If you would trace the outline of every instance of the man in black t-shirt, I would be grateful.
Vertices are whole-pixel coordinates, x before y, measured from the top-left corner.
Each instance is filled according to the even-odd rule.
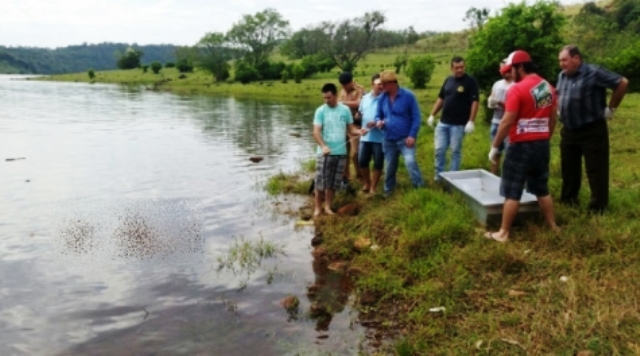
[[[433,127],[435,117],[442,108],[442,117],[435,129],[435,181],[441,180],[439,174],[444,171],[446,159],[446,152],[449,147],[452,149],[450,171],[459,171],[462,155],[462,143],[465,133],[471,133],[474,129],[474,123],[478,109],[479,91],[476,79],[465,73],[465,65],[462,57],[454,57],[451,62],[452,75],[445,80],[428,121],[429,126]]]

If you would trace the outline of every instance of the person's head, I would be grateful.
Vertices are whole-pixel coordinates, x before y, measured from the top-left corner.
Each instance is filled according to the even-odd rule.
[[[382,81],[381,81],[379,72],[377,73],[372,76],[371,80],[373,93],[376,96],[382,93],[383,89]]]
[[[576,45],[566,45],[561,51],[559,55],[559,60],[560,66],[565,74],[571,75],[576,72],[582,63],[582,55],[579,49]]]
[[[351,72],[342,72],[339,77],[339,82],[346,91],[350,91],[352,90],[354,86],[353,79]]]
[[[465,73],[465,65],[464,60],[462,57],[458,56],[454,56],[451,61],[451,70],[453,75],[457,78],[462,77]]]
[[[515,82],[519,82],[526,76],[530,74],[535,73],[536,68],[530,56],[527,52],[520,50],[516,50],[509,55],[505,64],[502,68],[500,72],[504,74],[509,72]]]
[[[398,88],[398,84],[397,77],[395,72],[391,70],[386,70],[380,73],[380,79],[382,86],[383,90],[390,93],[390,94],[394,94],[397,92]]]
[[[506,58],[501,61],[499,71],[504,80],[510,81],[513,79],[511,75],[511,71],[507,71],[503,72],[503,69],[506,65],[508,59]]]
[[[324,102],[331,107],[335,107],[337,104],[337,88],[335,84],[331,83],[327,83],[322,87],[322,91]]]

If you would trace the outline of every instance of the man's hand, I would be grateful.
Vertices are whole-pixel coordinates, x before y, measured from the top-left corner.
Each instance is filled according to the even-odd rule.
[[[435,119],[433,115],[430,115],[430,116],[427,121],[427,124],[431,127],[433,128],[434,127],[434,123]]]
[[[357,120],[358,120],[362,119],[362,115],[360,111],[357,111],[354,116],[354,119]]]
[[[361,128],[360,131],[360,135],[362,136],[366,135],[369,131],[369,130],[365,128]]]
[[[616,110],[609,107],[608,106],[605,110],[604,115],[605,119],[609,120],[613,118],[615,111]]]
[[[368,128],[372,128],[376,126],[375,122],[371,121],[367,123],[366,126]]]
[[[497,105],[498,101],[491,96],[488,99],[488,108],[493,109],[495,109]]]
[[[405,141],[406,146],[409,148],[413,148],[415,144],[415,138],[411,137],[407,137],[407,139]]]
[[[329,147],[327,146],[323,146],[322,149],[323,155],[329,155],[331,151]]]
[[[499,153],[498,149],[492,146],[488,156],[490,161],[495,164],[498,162],[495,159],[496,156],[500,154]]]
[[[379,129],[382,129],[385,123],[384,124],[384,120],[380,120],[376,123],[376,127]]]
[[[473,132],[474,130],[474,122],[469,120],[465,127],[465,133],[469,134]]]

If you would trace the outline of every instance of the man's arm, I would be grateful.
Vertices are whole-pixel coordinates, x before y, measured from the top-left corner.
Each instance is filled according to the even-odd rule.
[[[313,135],[315,140],[321,148],[324,155],[330,154],[330,150],[323,140],[322,135],[322,126],[320,125],[314,124],[314,126]]]
[[[342,101],[343,104],[347,106],[351,109],[358,109],[360,105],[362,97],[363,97],[364,93],[364,91],[358,88],[355,88],[357,97],[356,100],[347,100]],[[345,94],[345,98],[346,100],[346,95]]]
[[[349,133],[349,134],[354,135],[362,135],[362,130],[357,128],[354,124],[348,124],[347,128]]]
[[[437,115],[442,108],[443,106],[444,101],[443,99],[439,97],[434,105],[433,110],[432,108],[431,116],[433,116]]]
[[[496,136],[492,145],[495,149],[501,146],[500,145],[508,135],[511,127],[515,122],[517,118],[517,112],[509,111],[506,112],[501,120]]]
[[[478,110],[478,102],[477,100],[472,102],[471,110],[471,114],[469,120],[470,122],[474,122],[475,121]]]
[[[617,86],[613,92],[610,99],[609,103],[609,107],[614,109],[618,107],[625,96],[628,85],[628,80],[624,77],[622,77],[619,84]]]

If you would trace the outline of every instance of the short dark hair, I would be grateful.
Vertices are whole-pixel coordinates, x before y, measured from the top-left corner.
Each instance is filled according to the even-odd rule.
[[[334,95],[338,94],[337,93],[337,88],[335,84],[331,83],[327,83],[323,85],[322,89],[322,93],[325,93],[330,92]]]
[[[537,67],[533,62],[526,62],[522,63],[514,64],[513,66],[516,70],[517,72],[520,67],[523,68],[524,72],[528,74],[535,73],[537,73],[538,68]]]
[[[453,66],[455,62],[456,63],[464,62],[464,61],[463,57],[459,56],[454,56],[451,61],[451,66]]]
[[[351,72],[342,72],[339,77],[339,80],[340,84],[345,85],[350,83],[353,81],[353,77]]]
[[[371,79],[372,84],[375,80],[380,78],[380,74],[378,73],[374,73],[376,74],[373,74],[371,78]]]
[[[580,50],[578,46],[576,45],[570,44],[572,45],[567,45],[563,47],[563,50],[566,50],[571,57],[579,56],[582,60],[582,55]]]

